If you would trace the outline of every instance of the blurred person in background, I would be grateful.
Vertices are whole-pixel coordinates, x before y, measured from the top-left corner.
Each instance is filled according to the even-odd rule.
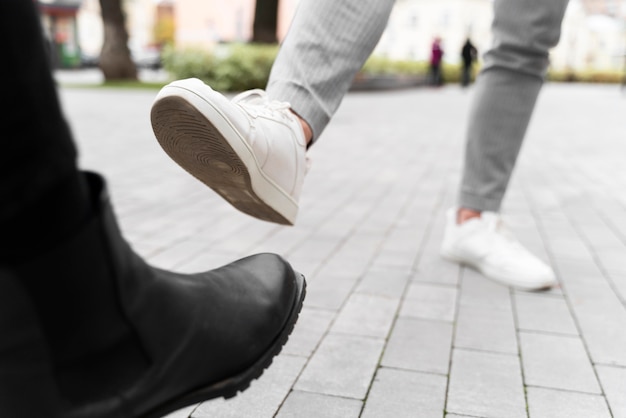
[[[354,78],[379,41],[394,4],[394,0],[302,0],[272,69],[266,90],[247,91],[230,100],[197,79],[177,80],[164,87],[156,97],[151,113],[152,126],[158,141],[171,158],[241,211],[263,220],[285,224],[295,223],[306,166],[306,149],[316,142],[335,113]],[[550,49],[558,43],[567,0],[495,0],[491,46],[484,56],[484,63],[475,84],[467,131],[464,170],[455,207],[449,209],[441,252],[443,257],[475,268],[491,279],[516,288],[531,290],[545,289],[557,284],[554,273],[548,265],[526,249],[503,226],[499,213],[502,201],[545,77]]]
[[[461,84],[463,87],[467,87],[470,84],[472,75],[472,68],[474,63],[477,59],[478,53],[476,48],[468,37],[465,42],[462,48],[461,53],[462,65]]]
[[[431,52],[429,64],[430,76],[430,84],[433,86],[439,86],[443,85],[442,69],[441,68],[444,51],[442,47],[442,42],[440,37],[435,37],[431,45]]]

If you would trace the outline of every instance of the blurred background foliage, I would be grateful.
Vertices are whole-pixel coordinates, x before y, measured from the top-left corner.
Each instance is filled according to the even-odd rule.
[[[256,88],[265,88],[274,61],[278,52],[279,45],[242,43],[240,44],[221,44],[211,50],[203,48],[195,48],[176,49],[166,45],[162,53],[163,66],[173,79],[197,77],[218,91],[235,92]],[[366,62],[356,78],[395,77],[401,78],[412,77],[426,79],[430,67],[427,61],[394,60],[379,56],[372,56]],[[556,71],[550,70],[547,77],[549,81],[564,82],[621,83],[623,75],[619,72],[603,71]],[[443,76],[445,83],[459,83],[461,72],[460,65],[443,63]],[[478,64],[474,68],[474,77],[480,68]]]

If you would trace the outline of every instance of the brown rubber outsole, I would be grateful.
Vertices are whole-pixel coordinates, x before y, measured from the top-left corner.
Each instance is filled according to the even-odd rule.
[[[293,225],[290,221],[262,200],[253,189],[249,171],[244,163],[221,133],[206,117],[187,101],[179,97],[165,97],[155,102],[150,113],[153,130],[158,142],[169,157],[185,170],[217,193],[238,210],[261,220],[286,225]]]

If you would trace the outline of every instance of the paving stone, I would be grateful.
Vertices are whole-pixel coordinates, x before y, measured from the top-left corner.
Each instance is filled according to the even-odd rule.
[[[598,375],[612,413],[614,418],[626,418],[626,368],[622,368],[596,365],[596,371]]]
[[[387,254],[391,256],[396,255],[400,255],[399,259],[403,261],[409,262],[411,266],[418,254],[423,237],[418,231],[419,225],[412,218],[404,220],[395,217],[392,225],[381,228],[380,233],[384,234],[384,239],[377,250],[376,258],[383,257]],[[367,229],[370,230],[371,225],[367,224]],[[385,217],[389,218],[388,211]],[[378,211],[373,213],[380,213]],[[412,216],[416,216],[414,213]]]
[[[382,338],[383,339],[387,337],[399,304],[399,300],[385,297],[354,293],[350,297],[339,313],[332,327],[332,332],[374,337]]]
[[[453,325],[445,322],[401,317],[396,322],[387,344],[381,364],[388,367],[434,373],[447,374],[449,369]]]
[[[382,268],[378,267],[369,270],[361,279],[355,291],[357,293],[375,295],[384,297],[400,299],[403,293],[410,276],[410,270],[406,268]]]
[[[623,206],[613,199],[604,197],[594,200],[594,207],[597,213],[600,213],[613,232],[622,238],[626,236],[626,221],[623,217]]]
[[[501,284],[485,278],[482,274],[470,268],[463,268],[461,276],[461,281],[460,304],[471,306],[476,306],[488,308],[500,308],[512,311],[510,294],[511,292],[510,288]]]
[[[381,269],[387,268],[396,269],[411,269],[415,261],[416,256],[416,252],[407,249],[400,251],[394,251],[386,249],[382,249],[375,257],[372,261],[371,266],[372,268]]]
[[[334,252],[333,257],[342,260],[352,260],[356,261],[365,260],[369,263],[376,254],[383,240],[382,231],[372,232],[365,228],[362,230],[357,230],[346,240],[342,243],[338,250]]]
[[[202,242],[187,240],[185,241],[181,241],[173,245],[172,245],[150,258],[150,263],[155,266],[165,269],[176,269],[181,265],[196,257],[197,257],[209,252],[207,249],[207,244]]]
[[[454,286],[458,285],[461,267],[458,264],[447,261],[443,259],[438,255],[431,257],[425,257],[419,261],[416,274],[413,279],[414,281],[432,283],[453,285]]]
[[[336,316],[335,312],[304,306],[300,314],[295,327],[287,343],[283,348],[282,352],[286,354],[297,355],[309,357],[313,352],[330,326],[331,322]]]
[[[505,286],[487,279],[479,273],[473,270],[464,268],[462,272],[462,279],[457,318],[457,327],[454,345],[458,347],[514,354],[518,352],[511,298],[511,290]]]
[[[304,366],[306,359],[302,357],[283,355],[278,355],[271,365],[258,380],[252,382],[248,389],[234,398],[227,400],[220,398],[202,403],[192,414],[192,418],[201,418],[218,417],[223,418],[256,417],[260,418],[273,417],[275,413],[288,394],[294,382]]]
[[[453,353],[446,411],[463,415],[498,418],[503,417],[511,418],[526,417],[526,406],[520,365],[518,356],[454,349]]]
[[[194,257],[177,266],[176,271],[182,273],[193,273],[202,272],[221,267],[234,261],[242,257],[240,254],[229,253],[213,251],[206,251],[198,254]]]
[[[447,378],[443,376],[399,370],[380,368],[376,375],[361,417],[366,418],[389,417],[413,417],[417,416],[426,418],[443,416]]]
[[[623,254],[626,249],[626,247],[620,240],[610,246],[602,247],[594,247],[594,253],[599,260],[599,264],[606,270],[616,272],[626,272],[626,263],[623,257]]]
[[[446,413],[445,418],[486,418],[484,417],[472,416],[455,414],[447,414]]]
[[[423,282],[452,285],[455,286],[459,284],[461,267],[456,263],[449,262],[441,257],[439,253],[442,240],[445,220],[445,212],[441,212],[435,219],[427,242],[424,248],[417,265],[417,270],[413,280]]]
[[[564,259],[579,260],[579,259],[590,256],[589,248],[578,238],[558,237],[553,237],[549,239],[552,252],[556,258]]]
[[[190,406],[189,406],[176,411],[169,414],[162,418],[188,418],[192,415],[193,411],[197,408],[199,404],[195,404]]]
[[[357,281],[359,276],[346,274],[337,275],[318,273],[308,282],[306,300],[307,306],[325,309],[335,310],[339,310],[348,298]]]
[[[583,393],[568,392],[549,389],[532,387],[527,387],[527,393],[530,418],[610,418],[611,414],[606,404],[605,400],[602,396]]]
[[[290,257],[303,259],[323,260],[328,258],[334,252],[339,248],[342,238],[341,236],[325,237],[327,236],[316,236],[314,235],[303,241],[297,248],[290,251],[287,256]]]
[[[268,252],[272,252],[287,256],[289,259],[296,258],[289,252],[296,248],[301,243],[311,236],[313,230],[299,224],[297,227],[287,228],[277,228],[264,237],[262,241],[258,242],[249,250],[251,253]]]
[[[355,282],[367,272],[371,262],[367,258],[355,259],[347,259],[343,260],[334,254],[330,259],[324,261],[323,265],[316,272],[316,277],[334,277],[351,278]]]
[[[455,287],[449,287],[439,286],[417,283],[411,283],[408,289],[400,311],[400,316],[404,316],[447,321],[453,322],[456,310],[457,290]]]
[[[565,260],[556,258],[555,262],[557,272],[561,281],[569,285],[597,285],[600,281],[602,283],[603,273],[593,259],[587,260]]]
[[[576,337],[573,319],[596,367],[597,373],[615,416],[622,414],[622,371],[626,366],[626,260],[623,254],[626,237],[626,173],[623,162],[623,97],[614,86],[546,83],[503,205],[504,219],[521,241],[542,258],[548,254],[563,287],[539,294],[516,291],[483,278],[479,273],[442,260],[439,253],[447,208],[454,206],[463,163],[464,137],[464,121],[473,92],[450,88],[349,94],[319,142],[308,152],[314,161],[306,179],[296,226],[288,227],[261,222],[238,211],[175,164],[156,143],[147,115],[157,90],[61,89],[80,152],[80,165],[106,176],[124,234],[147,260],[188,273],[215,268],[250,254],[268,251],[281,254],[306,276],[309,286],[303,314],[281,357],[249,391],[227,402],[207,402],[199,408],[207,416],[272,417],[289,392],[285,405],[315,404],[318,399],[339,399],[342,405],[359,405],[373,377],[384,346],[383,364],[398,362],[399,374],[425,369],[438,379],[447,372],[444,359],[450,354],[453,323],[455,351],[488,358],[459,384],[460,368],[452,368],[448,406],[459,405],[461,389],[487,395],[468,397],[468,409],[451,410],[449,415],[515,417],[521,391],[501,381],[520,381],[520,365],[502,369],[501,359],[519,363],[513,306],[522,335],[535,334],[555,337],[545,350],[559,353],[561,338]],[[352,332],[357,327],[352,303],[356,297],[407,299],[388,341],[326,332],[343,307],[343,316],[337,326]],[[459,311],[443,310],[445,298],[411,303],[416,289],[456,289]],[[600,396],[571,392],[548,391],[564,410]],[[298,368],[311,360],[301,382],[315,391],[293,390]],[[379,333],[389,324],[383,325],[354,332]],[[337,359],[329,373],[321,357],[333,358]],[[598,133],[597,118],[602,117],[602,131],[589,142],[589,132]],[[276,382],[262,384],[278,365]],[[551,377],[550,384],[560,385],[564,376]],[[578,408],[590,418],[596,409]],[[474,387],[483,377],[489,387]],[[439,311],[429,304],[434,300],[441,302]],[[569,321],[563,301],[572,309]],[[507,392],[513,402],[500,401]],[[530,386],[531,393],[548,390]],[[337,341],[354,348],[346,351]],[[379,393],[387,389],[376,382]],[[427,321],[423,316],[445,320]]]
[[[596,363],[626,366],[626,350],[622,349],[626,346],[626,308],[605,281],[604,284],[588,285],[567,285],[566,290],[571,301],[571,305],[592,359]]]
[[[474,303],[467,305],[461,302],[456,325],[457,327],[454,342],[455,347],[481,350],[513,354],[517,354],[518,350],[514,320],[510,308],[495,305],[489,306],[482,306]]]
[[[259,222],[254,218],[249,216],[245,223],[241,222],[239,230],[224,237],[214,244],[221,250],[225,251],[240,252],[248,254],[253,253],[253,249],[269,235],[279,228],[286,228],[266,222]],[[266,249],[261,252],[267,252]]]
[[[334,334],[328,334],[310,360],[302,374],[296,383],[295,389],[304,391],[363,400],[366,394],[383,348],[384,340],[366,337]]]
[[[610,279],[614,286],[617,294],[622,301],[626,301],[626,272],[619,270],[615,270],[607,269],[606,274]]]
[[[287,398],[275,418],[316,418],[320,417],[335,418],[358,418],[361,412],[363,402],[358,400],[337,397],[312,393],[297,391],[292,391]]]
[[[484,417],[472,416],[455,414],[447,414],[446,413],[445,418],[486,418]]]
[[[601,390],[582,341],[577,337],[537,334],[520,332],[520,340],[525,383],[528,385],[599,394]]]
[[[565,300],[561,298],[551,297],[541,295],[525,294],[516,293],[514,297],[517,317],[518,327],[521,330],[537,331],[578,335],[578,331]]]

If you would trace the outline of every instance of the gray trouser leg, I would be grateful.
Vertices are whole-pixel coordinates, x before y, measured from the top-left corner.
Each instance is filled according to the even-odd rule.
[[[269,98],[289,102],[293,111],[302,117],[312,128],[314,141],[318,138],[339,106],[354,77],[376,46],[386,25],[395,0],[304,0],[301,1],[272,69],[267,88]]]
[[[468,125],[464,172],[459,195],[459,206],[481,211],[498,211],[511,175],[543,81],[548,63],[548,51],[559,42],[561,24],[568,0],[494,0],[493,45],[484,56],[484,66],[476,81],[473,102]]]

